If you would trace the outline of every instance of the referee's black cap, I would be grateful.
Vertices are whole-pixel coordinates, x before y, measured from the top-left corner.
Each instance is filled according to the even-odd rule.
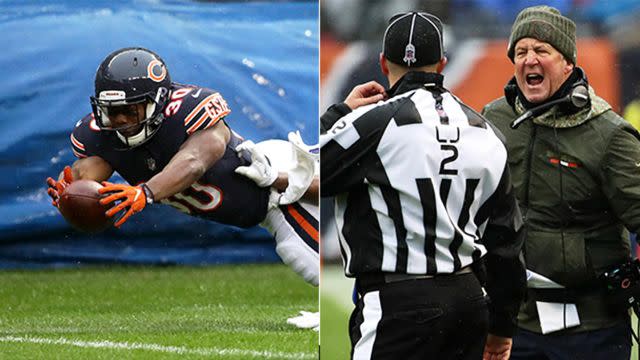
[[[439,18],[434,15],[424,12],[408,12],[395,15],[390,19],[384,35],[383,44],[383,54],[386,59],[393,63],[407,67],[418,67],[435,64],[444,57],[443,40],[443,25]]]

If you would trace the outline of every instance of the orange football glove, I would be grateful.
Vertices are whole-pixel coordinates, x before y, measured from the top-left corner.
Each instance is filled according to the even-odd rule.
[[[114,215],[122,210],[126,210],[125,214],[113,225],[118,228],[134,214],[143,210],[147,204],[147,197],[143,185],[136,186],[132,186],[124,184],[117,184],[106,182],[102,182],[103,187],[98,190],[100,194],[111,194],[100,199],[100,204],[105,205],[121,200],[119,204],[112,206],[105,214],[109,217],[113,217]]]
[[[70,166],[66,166],[63,170],[63,178],[57,181],[50,177],[49,176],[46,180],[47,185],[49,186],[47,191],[48,195],[52,198],[52,205],[59,208],[59,203],[60,197],[67,186],[74,180],[73,178],[72,171]]]

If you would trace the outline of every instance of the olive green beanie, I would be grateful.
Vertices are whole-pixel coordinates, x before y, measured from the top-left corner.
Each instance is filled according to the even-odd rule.
[[[516,43],[523,38],[530,37],[548,43],[561,53],[562,53],[567,60],[575,65],[577,56],[576,47],[575,23],[570,19],[561,15],[560,11],[555,8],[547,6],[535,6],[524,9],[520,12],[512,26],[507,55],[513,63]]]

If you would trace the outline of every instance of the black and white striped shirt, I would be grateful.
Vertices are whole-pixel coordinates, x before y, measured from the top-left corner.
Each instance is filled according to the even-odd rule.
[[[442,75],[433,73],[409,72],[390,90],[388,100],[359,108],[345,115],[344,106],[332,107],[321,119],[323,130],[321,137],[321,196],[335,196],[335,212],[346,276],[377,272],[413,274],[430,274],[453,273],[492,251],[515,261],[522,245],[518,230],[521,226],[521,217],[511,187],[507,165],[507,153],[500,134],[480,115],[468,107],[442,87]]]

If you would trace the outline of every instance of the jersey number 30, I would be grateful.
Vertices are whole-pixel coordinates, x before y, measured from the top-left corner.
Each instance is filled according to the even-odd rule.
[[[222,203],[223,197],[222,193],[219,188],[212,185],[206,184],[194,183],[188,188],[181,192],[161,201],[163,203],[171,206],[185,213],[190,214],[212,211],[219,207]]]

